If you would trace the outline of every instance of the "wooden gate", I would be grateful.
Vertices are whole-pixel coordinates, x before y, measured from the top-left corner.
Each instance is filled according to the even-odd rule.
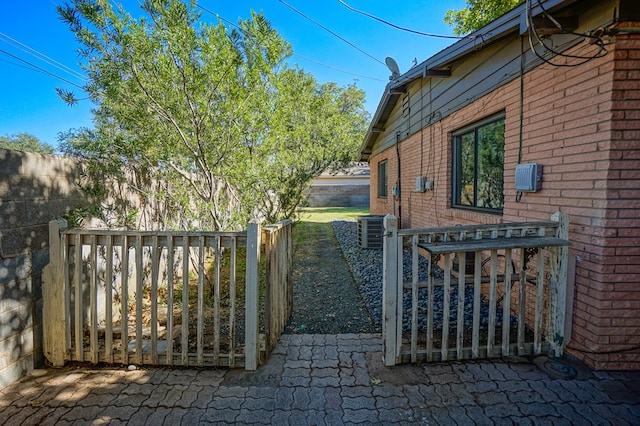
[[[252,222],[244,232],[163,232],[66,229],[64,221],[50,222],[50,262],[43,274],[43,334],[45,356],[55,367],[71,361],[188,366],[229,366],[255,370],[274,345],[266,343],[281,333],[291,312],[291,290],[290,221],[262,229]],[[266,254],[260,262],[261,249]]]
[[[544,353],[560,356],[565,343],[564,339],[568,268],[568,217],[556,212],[551,221],[439,228],[398,230],[396,217],[390,215],[384,218],[383,321],[384,358],[387,366],[405,362],[425,362],[487,358],[512,355],[532,355]]]

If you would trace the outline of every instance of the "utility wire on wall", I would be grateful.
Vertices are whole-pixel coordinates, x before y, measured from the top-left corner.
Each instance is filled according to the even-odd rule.
[[[597,45],[599,49],[594,55],[588,56],[565,54],[554,49],[543,40],[536,27],[532,14],[533,9],[532,0],[526,0],[525,10],[529,44],[531,50],[539,59],[548,64],[557,67],[574,67],[579,66],[598,58],[603,57],[608,53],[605,44],[602,40],[601,37],[583,33],[578,33],[566,30],[559,22],[544,9],[540,0],[536,0],[539,7],[541,8],[543,16],[550,20],[555,26],[565,34],[574,35],[584,38],[590,38],[593,44]],[[558,63],[546,58],[540,53],[536,49],[533,42],[534,37],[538,43],[544,49],[554,55],[554,57],[562,57],[568,59],[575,59],[580,61],[575,63]]]

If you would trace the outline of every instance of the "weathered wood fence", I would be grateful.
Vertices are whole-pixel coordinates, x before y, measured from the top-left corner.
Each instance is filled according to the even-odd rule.
[[[389,215],[384,218],[383,332],[385,364],[389,366],[405,362],[424,362],[487,358],[512,355],[528,355],[548,352],[555,356],[562,355],[564,340],[568,258],[568,216],[556,212],[551,221],[439,228],[398,230],[396,217]]]
[[[55,367],[71,361],[188,366],[229,366],[254,370],[274,346],[291,312],[291,220],[263,228],[252,222],[244,232],[163,232],[66,229],[64,221],[50,222],[50,263],[43,274],[44,353]]]

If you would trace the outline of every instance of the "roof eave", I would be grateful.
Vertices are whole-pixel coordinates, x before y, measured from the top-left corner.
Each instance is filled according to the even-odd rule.
[[[410,83],[420,78],[428,77],[429,70],[442,70],[447,68],[451,63],[480,49],[484,46],[498,40],[515,31],[519,31],[525,11],[526,3],[523,3],[499,17],[484,27],[472,33],[419,64],[389,83],[385,88],[383,95],[374,115],[359,152],[359,161],[368,161],[374,144],[385,125],[390,112],[399,98],[399,92],[403,92]],[[565,6],[576,2],[578,0],[546,0],[543,7],[548,10],[553,9],[561,5]],[[542,12],[542,8],[538,4],[532,7],[531,16],[536,16]]]

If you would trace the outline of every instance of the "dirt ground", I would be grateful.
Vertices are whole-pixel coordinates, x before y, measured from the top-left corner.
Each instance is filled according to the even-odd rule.
[[[335,236],[331,223],[302,222],[295,225],[293,229],[294,242],[293,263],[294,272],[293,313],[284,333],[338,334],[343,333],[374,333],[374,327],[370,316],[358,291]]]

